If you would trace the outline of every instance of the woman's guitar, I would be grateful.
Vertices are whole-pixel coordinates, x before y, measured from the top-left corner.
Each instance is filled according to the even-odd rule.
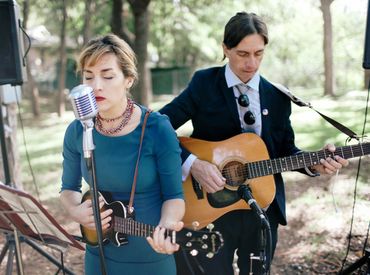
[[[120,201],[107,202],[107,195],[102,195],[105,201],[105,205],[101,209],[102,212],[108,209],[113,209],[111,224],[109,228],[103,231],[103,242],[112,241],[117,247],[128,243],[127,235],[142,237],[152,236],[155,229],[155,226],[138,222],[133,219],[133,214],[129,214],[125,205]],[[216,254],[223,245],[223,240],[221,234],[216,231],[211,231],[211,226],[209,231],[194,231],[185,228],[178,232],[167,229],[165,234],[171,238],[172,243],[176,243],[180,245],[182,249],[190,251],[190,254],[194,256],[200,253],[205,253],[207,257],[212,258],[214,254]],[[87,228],[81,225],[81,231],[84,242],[94,246],[98,245],[97,231]],[[82,202],[92,198],[92,197],[89,191],[83,195]]]
[[[305,152],[297,155],[274,159],[269,159],[267,148],[261,138],[255,134],[249,133],[243,133],[226,140],[218,142],[210,142],[187,137],[180,137],[180,144],[200,159],[210,162],[216,165],[226,179],[226,185],[224,189],[214,193],[205,193],[200,186],[190,175],[184,183],[184,190],[186,206],[185,216],[183,220],[186,227],[194,220],[199,222],[201,228],[210,223],[229,211],[240,209],[248,209],[249,205],[241,198],[237,191],[240,185],[247,185],[251,188],[253,195],[260,207],[264,208],[271,204],[275,195],[275,186],[273,174],[294,170],[319,164],[320,159],[324,159],[330,156],[338,155],[346,159],[357,157],[370,154],[370,143],[363,143],[341,147],[337,147],[335,153],[325,150],[314,152]]]

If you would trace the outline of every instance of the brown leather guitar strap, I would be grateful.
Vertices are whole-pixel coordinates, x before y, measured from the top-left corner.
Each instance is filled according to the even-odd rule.
[[[149,115],[152,111],[151,110],[147,110],[144,118],[142,128],[140,142],[138,153],[138,155],[135,168],[134,177],[129,201],[128,210],[130,214],[133,212],[133,202],[135,193],[137,177],[139,164],[142,146],[144,136],[147,120],[149,116]]]

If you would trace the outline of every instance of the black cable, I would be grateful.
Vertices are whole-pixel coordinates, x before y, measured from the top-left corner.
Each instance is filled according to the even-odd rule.
[[[269,254],[269,258],[268,265],[266,268],[266,274],[270,274],[271,270],[272,258],[272,235],[271,228],[269,223],[265,223],[265,229],[267,233],[267,238],[268,242],[266,251],[267,250]],[[267,217],[265,210],[264,213],[266,220],[268,220],[268,215]]]
[[[39,190],[36,182],[34,172],[32,167],[29,153],[26,139],[22,115],[21,114],[21,110],[19,102],[18,94],[16,92],[16,99],[18,110],[18,115],[21,127],[22,133],[23,142],[25,147],[25,152],[28,165],[30,173],[31,173],[32,181],[33,185],[34,185],[38,201],[40,202],[41,201],[40,198]]]
[[[350,228],[348,236],[348,240],[346,252],[344,259],[343,258],[341,268],[339,274],[341,274],[343,270],[345,264],[349,253],[352,235],[353,224],[354,218],[354,212],[356,203],[357,191],[358,181],[360,168],[361,166],[361,157],[360,157],[358,165],[355,183],[354,193],[353,198],[352,213],[351,217]]]
[[[182,254],[182,255],[187,267],[191,274],[189,275],[195,275],[193,268],[194,267],[192,267],[187,254],[184,250],[185,249],[181,249],[180,247],[180,250]]]
[[[342,261],[341,270],[340,268],[339,274],[341,274],[343,270],[345,264],[349,253],[352,235],[353,223],[354,217],[354,213],[356,202],[357,193],[358,181],[360,172],[361,164],[362,157],[360,157],[357,169],[355,184],[353,199],[352,212],[351,218],[350,229],[348,236],[348,242],[345,256],[343,260]],[[361,135],[363,140],[363,138],[365,133],[367,120],[368,107],[369,103],[370,87],[370,81],[369,79],[368,88],[367,98],[366,101],[365,114],[363,126],[362,135]],[[364,245],[366,246],[366,242]]]
[[[62,264],[63,275],[65,275],[64,260],[64,254],[65,253],[61,252],[61,266]]]
[[[363,249],[363,256],[365,253],[365,251],[368,240],[370,228],[370,220],[369,222],[366,235],[365,238]]]

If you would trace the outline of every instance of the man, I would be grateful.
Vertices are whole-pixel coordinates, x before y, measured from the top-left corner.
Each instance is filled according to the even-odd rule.
[[[301,150],[296,147],[294,141],[294,134],[290,121],[291,108],[290,99],[259,74],[258,70],[264,55],[264,50],[268,42],[268,34],[266,25],[261,18],[252,13],[239,12],[229,20],[225,27],[223,45],[224,58],[228,58],[228,63],[222,67],[215,67],[197,71],[194,75],[187,88],[171,102],[160,110],[161,113],[168,115],[175,130],[190,119],[194,129],[191,137],[208,141],[221,141],[245,132],[252,132],[260,136],[266,145],[269,155],[271,159],[298,154]],[[259,235],[260,231],[256,217],[250,210],[237,210],[226,213],[214,222],[215,228],[223,234],[224,246],[211,260],[201,256],[193,258],[184,258],[182,254],[177,255],[178,274],[215,274],[230,275],[234,274],[232,265],[235,251],[237,251],[240,274],[249,274],[250,260],[250,252],[258,255],[260,243]],[[182,155],[183,161],[183,181],[190,173],[206,192],[212,193],[223,190],[226,180],[214,164],[200,159],[183,149]],[[274,175],[276,190],[276,194],[272,203],[266,211],[270,224],[272,236],[272,256],[277,242],[277,230],[279,224],[286,225],[284,183],[281,174]],[[333,158],[321,159],[319,164],[301,171],[311,176],[319,174],[331,174],[342,167],[348,165],[348,161],[337,156]],[[254,274],[262,273],[260,265],[253,262],[253,268]],[[332,144],[325,147],[332,151],[336,150]]]

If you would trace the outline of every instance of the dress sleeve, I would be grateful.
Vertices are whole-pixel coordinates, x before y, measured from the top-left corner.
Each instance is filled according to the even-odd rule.
[[[82,181],[81,168],[81,150],[78,151],[79,145],[82,141],[81,137],[82,133],[82,127],[74,120],[68,127],[65,133],[63,145],[63,163],[62,182],[61,191],[65,190],[69,190],[81,192]]]
[[[181,163],[181,158],[180,156],[181,152],[176,134],[169,121],[168,117],[163,115],[159,115],[156,127],[155,140],[155,148],[156,160],[163,199],[164,200],[179,198],[183,198],[183,192],[181,176],[182,176]]]

